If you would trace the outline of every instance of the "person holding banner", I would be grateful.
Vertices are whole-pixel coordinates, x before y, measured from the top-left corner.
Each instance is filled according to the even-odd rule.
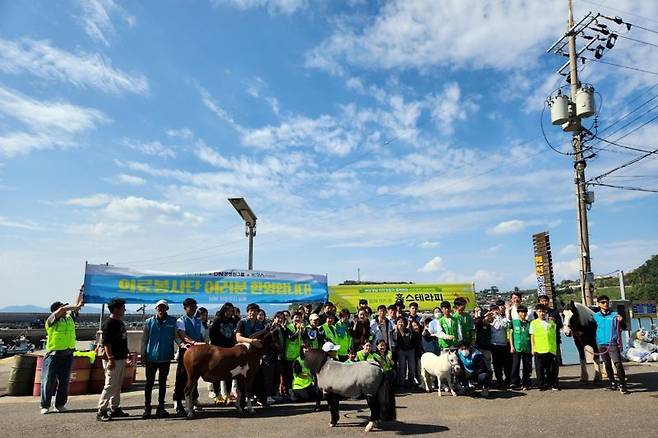
[[[185,399],[184,389],[187,384],[187,374],[184,365],[183,359],[188,347],[205,343],[203,335],[203,326],[201,320],[195,317],[197,309],[197,303],[195,299],[191,298],[187,298],[183,301],[184,315],[177,319],[177,337],[180,342],[177,363],[176,376],[174,392],[174,400],[176,407],[176,413],[181,416],[188,416],[183,406]],[[198,390],[195,385],[193,392],[193,396],[195,407],[199,396]]]
[[[71,370],[73,355],[76,345],[75,321],[83,304],[83,296],[84,286],[81,286],[76,302],[73,306],[58,301],[54,302],[50,308],[51,314],[44,323],[47,335],[46,348],[41,379],[41,389],[40,398],[41,414],[47,414],[50,408],[52,396],[52,389],[56,381],[60,383],[57,388],[55,407],[56,412],[63,412],[68,399],[68,384]]]
[[[156,303],[156,314],[145,321],[143,331],[141,352],[145,365],[146,378],[145,391],[145,406],[142,418],[151,418],[151,401],[156,372],[159,376],[158,381],[159,388],[158,397],[158,405],[155,417],[164,418],[170,416],[165,409],[166,385],[170,369],[170,363],[174,356],[174,344],[176,333],[176,318],[167,314],[169,306],[166,300],[161,300]]]

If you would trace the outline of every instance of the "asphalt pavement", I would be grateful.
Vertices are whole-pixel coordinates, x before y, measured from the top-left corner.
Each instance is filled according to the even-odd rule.
[[[376,436],[413,435],[464,436],[478,438],[484,434],[488,437],[547,436],[610,437],[658,437],[658,366],[626,364],[631,395],[608,391],[597,385],[579,383],[579,366],[568,366],[561,368],[561,391],[492,391],[490,398],[439,396],[422,392],[401,393],[397,397],[398,421],[382,425],[382,429],[374,429],[370,434]],[[34,436],[153,437],[185,436],[282,437],[361,436],[369,415],[365,401],[341,401],[341,418],[337,427],[330,429],[328,411],[313,412],[313,404],[294,403],[274,405],[268,408],[257,408],[254,414],[239,415],[234,408],[212,406],[204,385],[200,385],[201,401],[208,404],[195,420],[179,418],[141,420],[143,404],[143,381],[122,396],[122,408],[132,416],[105,423],[96,422],[95,415],[98,395],[72,396],[68,404],[69,412],[39,415],[38,397],[0,397],[1,436],[11,437]],[[168,402],[171,398],[175,364],[172,364],[168,393]],[[174,412],[170,404],[168,410]]]

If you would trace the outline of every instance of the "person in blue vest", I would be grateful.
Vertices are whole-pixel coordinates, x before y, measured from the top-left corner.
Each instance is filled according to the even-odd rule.
[[[165,418],[169,416],[165,408],[166,387],[167,379],[170,369],[170,363],[174,356],[174,347],[176,332],[176,318],[168,315],[169,306],[166,300],[161,300],[156,303],[156,314],[145,321],[143,331],[141,351],[146,373],[145,396],[145,406],[142,418],[150,418],[152,411],[151,406],[152,392],[157,371],[159,379],[158,405],[156,411],[156,417]]]
[[[186,298],[183,302],[184,314],[176,322],[177,335],[179,346],[174,393],[174,399],[176,406],[176,413],[181,416],[187,416],[184,406],[185,397],[184,390],[187,383],[187,374],[184,365],[183,359],[188,347],[198,344],[204,344],[203,329],[202,323],[200,319],[195,317],[197,309],[197,302],[192,298]],[[197,403],[199,395],[196,385],[193,391],[194,408],[198,410]]]
[[[597,298],[597,304],[599,308],[599,312],[594,312],[594,319],[597,323],[596,340],[601,357],[604,362],[609,382],[608,389],[615,390],[619,389],[622,394],[629,394],[626,384],[625,371],[621,360],[620,345],[620,324],[623,320],[623,316],[609,309],[609,297],[603,294]],[[613,370],[613,362],[619,379],[619,385],[615,379],[615,373]]]
[[[71,306],[58,300],[50,306],[51,314],[44,323],[47,335],[46,348],[41,377],[40,410],[41,414],[47,414],[51,408],[52,390],[55,382],[59,382],[56,393],[55,408],[56,412],[65,412],[68,398],[68,385],[76,342],[75,321],[83,304],[83,294],[84,286],[82,286],[77,297],[76,304]]]

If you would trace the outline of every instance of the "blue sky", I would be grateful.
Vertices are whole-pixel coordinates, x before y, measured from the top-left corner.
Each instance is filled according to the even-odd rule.
[[[550,230],[557,278],[577,278],[575,203],[571,158],[550,151],[542,138],[539,121],[545,98],[564,82],[555,72],[564,59],[543,53],[565,30],[566,2],[476,1],[403,1],[237,0],[122,2],[109,0],[12,2],[0,0],[0,272],[4,304],[42,304],[74,294],[82,280],[85,260],[159,271],[184,272],[246,267],[247,245],[241,220],[225,199],[243,195],[259,217],[255,249],[255,269],[328,274],[332,284],[356,277],[358,267],[364,280],[432,282],[475,282],[478,289],[495,284],[503,288],[534,286],[531,233]],[[593,266],[596,274],[635,267],[656,251],[655,227],[658,211],[656,195],[596,187],[596,201],[590,213]],[[600,64],[586,64],[580,77],[594,85],[604,99],[598,125],[603,128],[655,94],[656,75]],[[657,2],[574,1],[577,19],[589,10],[604,12],[650,29],[658,29]],[[658,48],[621,38],[604,60],[658,72]],[[608,183],[656,188],[657,159],[648,158],[608,179]],[[604,144],[587,168],[588,177],[597,175],[639,154]],[[654,149],[658,125],[651,122],[624,138],[625,144]],[[567,151],[570,137],[544,119],[551,144]],[[658,45],[657,34],[633,28],[626,36]],[[650,113],[616,135],[620,136],[653,117]]]

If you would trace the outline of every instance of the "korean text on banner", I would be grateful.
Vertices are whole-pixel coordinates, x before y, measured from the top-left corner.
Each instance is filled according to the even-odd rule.
[[[367,284],[330,286],[329,291],[329,298],[339,309],[344,308],[354,311],[357,307],[360,299],[366,299],[373,310],[379,305],[389,305],[394,304],[396,300],[401,299],[407,308],[412,301],[418,303],[419,309],[428,311],[439,306],[442,301],[448,301],[452,304],[455,298],[462,297],[467,300],[467,310],[473,310],[476,302],[475,298],[474,285],[470,284]]]
[[[106,303],[112,298],[120,297],[130,304],[153,303],[165,298],[169,303],[182,303],[185,298],[192,297],[200,303],[248,303],[253,302],[263,304],[306,302],[323,302],[327,300],[328,290],[326,276],[320,275],[240,270],[235,269],[183,274],[164,273],[140,271],[108,265],[89,265],[85,268],[85,291],[84,298],[86,303]]]

